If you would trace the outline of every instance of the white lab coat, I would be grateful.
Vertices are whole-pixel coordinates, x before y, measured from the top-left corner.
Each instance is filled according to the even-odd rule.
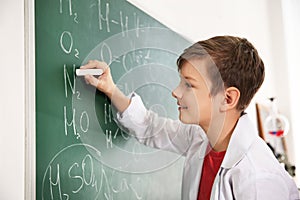
[[[211,195],[211,200],[293,200],[300,199],[298,190],[293,180],[276,159],[266,144],[258,135],[256,130],[246,114],[240,118],[232,135],[224,158],[213,184]],[[197,198],[203,163],[208,142],[206,135],[200,126],[183,124],[178,119],[177,121],[159,117],[155,113],[146,110],[140,97],[136,94],[132,94],[131,104],[122,114],[118,113],[117,117],[120,123],[136,136],[138,141],[152,147],[163,149],[181,154],[186,157],[184,167],[181,200],[196,200]]]

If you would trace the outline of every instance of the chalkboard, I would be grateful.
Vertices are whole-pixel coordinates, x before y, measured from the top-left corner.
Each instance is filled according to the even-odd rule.
[[[153,110],[162,116],[177,119],[176,101],[171,96],[171,92],[179,81],[176,63],[176,59],[183,49],[190,45],[188,41],[126,1],[122,0],[59,0],[55,1],[45,0],[35,0],[36,99],[36,199],[43,199],[174,199],[180,199],[180,193],[183,159],[181,155],[150,148],[140,144],[129,134],[119,126],[115,120],[115,112],[108,98],[104,95],[85,83],[83,79],[75,76],[75,68],[93,59],[102,60],[110,64],[113,77],[118,86],[126,95],[134,91],[140,94],[147,108]]]

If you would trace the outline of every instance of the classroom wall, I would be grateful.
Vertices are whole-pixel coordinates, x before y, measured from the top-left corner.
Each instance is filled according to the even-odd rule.
[[[19,200],[24,199],[24,142],[24,133],[25,135],[24,126],[24,59],[24,4],[23,0],[0,0],[0,50],[1,66],[0,89],[1,93],[0,104],[0,122],[1,126],[0,137],[0,175],[1,179],[0,184],[0,200]]]
[[[300,72],[300,67],[299,69],[300,63],[299,57],[300,47],[300,37],[299,39],[300,31],[300,26],[298,25],[300,20],[300,1],[296,0],[292,0],[288,1],[282,1],[282,9],[283,17],[284,33],[286,44],[285,46],[287,62],[288,69],[287,67],[288,81],[289,86],[287,89],[291,97],[287,103],[292,109],[290,116],[292,130],[294,130],[293,139],[294,143],[299,143],[300,139],[300,134],[298,133],[299,127],[298,128],[299,123],[300,113],[300,95],[299,91],[300,79],[299,80]],[[296,170],[296,174],[298,174],[298,188],[300,185],[299,175],[300,173],[300,145],[294,145],[295,158],[295,162],[297,167]]]
[[[200,0],[191,0],[181,1],[167,0],[161,1],[139,0],[129,0],[176,31],[195,41],[217,35],[231,34],[244,36],[250,40],[257,48],[264,60],[267,72],[267,78],[260,92],[254,99],[261,101],[266,97],[276,95],[280,97],[279,102],[279,106],[289,118],[291,114],[291,106],[284,103],[290,101],[290,93],[284,89],[282,78],[288,78],[287,70],[280,67],[286,65],[287,60],[284,48],[280,48],[285,45],[282,19],[282,6],[280,0],[250,0],[246,1],[234,0],[221,1],[215,0],[208,1]],[[25,142],[24,137],[25,133],[24,118],[25,114],[24,95],[24,5],[23,0],[0,0],[0,54],[2,75],[0,79],[0,89],[1,93],[0,104],[0,121],[1,125],[0,150],[0,175],[1,179],[0,186],[0,199],[16,199],[14,200],[24,199],[24,154]],[[248,111],[254,120],[255,114],[253,104]],[[290,132],[288,140],[292,145],[293,134]],[[296,155],[291,152],[291,160],[293,161]]]

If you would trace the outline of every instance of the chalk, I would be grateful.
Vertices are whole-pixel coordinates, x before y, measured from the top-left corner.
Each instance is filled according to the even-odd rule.
[[[98,76],[103,74],[103,70],[101,69],[76,69],[76,76],[84,76],[89,74],[90,75],[98,75]]]

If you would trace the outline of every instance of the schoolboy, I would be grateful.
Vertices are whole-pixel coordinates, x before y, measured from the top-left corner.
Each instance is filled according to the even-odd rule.
[[[118,120],[135,135],[138,140],[146,145],[179,153],[186,157],[184,168],[182,188],[182,200],[203,200],[212,199],[225,200],[242,199],[271,200],[299,199],[299,194],[296,186],[292,179],[275,158],[263,140],[259,138],[255,128],[244,111],[263,82],[264,78],[264,64],[257,51],[248,40],[231,36],[217,36],[204,41],[200,41],[185,50],[177,62],[181,80],[178,86],[172,94],[177,100],[180,121],[161,118],[151,111],[147,111],[138,95],[133,93],[129,99],[117,88],[112,79],[109,68],[105,63],[97,61],[91,61],[81,68],[101,68],[105,71],[103,75],[97,79],[89,75],[85,77],[86,81],[107,95],[119,112]]]

